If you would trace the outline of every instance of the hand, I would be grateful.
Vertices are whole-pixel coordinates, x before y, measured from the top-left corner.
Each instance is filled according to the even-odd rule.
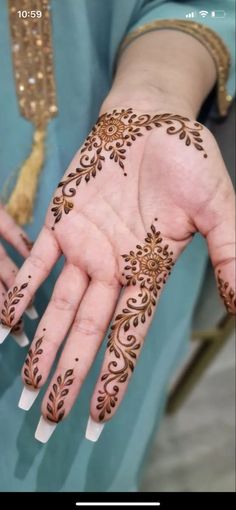
[[[112,325],[104,361],[92,398],[90,427],[88,433],[91,438],[91,429],[98,436],[104,422],[113,416],[124,395],[162,290],[175,262],[198,231],[206,238],[220,293],[230,313],[235,313],[234,274],[235,257],[234,242],[234,192],[217,145],[211,133],[197,122],[180,115],[166,113],[162,110],[146,112],[124,108],[121,104],[100,118],[82,147],[75,156],[57,189],[47,214],[44,226],[28,258],[17,275],[13,284],[19,297],[15,306],[10,307],[13,294],[8,293],[8,301],[2,311],[3,324],[11,328],[19,319],[37,289],[50,272],[60,255],[65,257],[64,267],[56,283],[51,299],[38,327],[22,371],[23,382],[28,390],[23,392],[20,405],[25,409],[29,409],[39,390],[46,382],[58,349],[67,337],[59,362],[42,404],[42,415],[36,437],[43,442],[47,440],[58,422],[68,414],[78,395],[82,384],[93,362],[111,320]]]
[[[29,239],[25,232],[21,229],[7,213],[2,205],[0,203],[0,238],[2,238],[15,248],[17,252],[25,258],[29,255],[31,249],[33,244]],[[12,286],[18,270],[18,268],[8,255],[0,241],[0,304],[2,309],[5,298],[7,289]],[[13,337],[19,345],[23,347],[29,343],[28,339],[23,331],[23,320],[21,318],[14,326],[11,331]],[[32,318],[36,318],[36,310],[31,306],[27,311],[28,315]],[[5,334],[4,329],[0,335],[0,343],[4,342]]]

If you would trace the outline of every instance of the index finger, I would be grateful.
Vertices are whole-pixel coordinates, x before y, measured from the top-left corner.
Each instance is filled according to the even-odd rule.
[[[18,273],[12,286],[9,290],[3,304],[0,318],[1,322],[0,327],[0,342],[1,344],[9,333],[12,327],[16,324],[27,307],[38,288],[46,278],[59,257],[61,253],[59,246],[52,232],[45,225],[41,231],[37,240],[35,243],[29,256]]]

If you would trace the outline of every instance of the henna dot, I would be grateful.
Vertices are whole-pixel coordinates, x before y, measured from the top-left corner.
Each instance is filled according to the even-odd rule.
[[[79,358],[75,358],[75,361],[78,362],[79,360]]]
[[[207,158],[208,157],[207,154],[204,154],[204,158]]]
[[[157,221],[157,218],[155,218],[154,221]]]
[[[46,328],[43,328],[43,331],[46,331]]]
[[[51,227],[51,231],[52,229],[54,232],[55,228],[56,227]]]
[[[28,275],[29,280],[31,277],[31,275]]]
[[[124,173],[124,176],[127,176],[127,173]]]

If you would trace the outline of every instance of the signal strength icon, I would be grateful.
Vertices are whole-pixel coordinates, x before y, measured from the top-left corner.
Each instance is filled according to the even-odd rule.
[[[184,17],[189,18],[194,18],[195,16],[195,12],[191,12],[185,15],[187,16]]]
[[[208,15],[208,11],[204,10],[200,10],[202,11],[199,11],[200,16],[204,18],[205,17]]]

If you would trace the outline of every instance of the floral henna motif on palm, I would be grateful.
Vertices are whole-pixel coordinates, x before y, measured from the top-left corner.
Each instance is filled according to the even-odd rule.
[[[226,308],[228,313],[234,315],[236,314],[236,297],[235,293],[231,287],[230,287],[228,282],[225,282],[220,276],[221,272],[219,269],[218,274],[218,279],[217,277],[218,284],[218,288],[220,296],[222,299]]]
[[[24,376],[24,380],[25,384],[34,388],[35,389],[37,389],[41,380],[42,380],[42,375],[39,373],[39,369],[37,365],[40,356],[43,352],[43,350],[41,346],[43,340],[43,336],[37,340],[35,344],[35,348],[33,349],[29,349],[27,356],[25,360]]]
[[[27,281],[26,283],[23,283],[20,287],[16,286],[14,287],[12,291],[8,291],[7,295],[7,299],[5,300],[3,304],[3,308],[1,312],[2,318],[1,316],[1,321],[2,325],[6,326],[11,328],[15,317],[15,307],[20,301],[24,296],[23,291],[28,285]],[[30,274],[28,278],[31,278]]]
[[[52,422],[57,423],[63,419],[65,413],[64,404],[64,400],[65,396],[69,393],[69,386],[73,383],[74,379],[70,377],[73,375],[73,369],[68,369],[65,373],[63,377],[59,375],[56,380],[52,387],[52,390],[49,395],[49,400],[47,404],[47,419]]]
[[[136,245],[137,251],[130,251],[130,253],[122,256],[127,264],[123,269],[128,272],[123,274],[126,279],[127,285],[134,285],[138,286],[137,298],[128,298],[125,308],[116,316],[109,335],[107,347],[110,353],[114,355],[115,359],[109,362],[107,369],[100,378],[103,383],[103,389],[99,391],[98,402],[96,407],[99,411],[99,420],[103,420],[117,404],[119,389],[119,383],[125,383],[133,371],[138,352],[141,346],[133,333],[129,334],[130,327],[136,328],[140,323],[144,324],[148,318],[150,318],[153,312],[159,292],[171,271],[173,264],[173,252],[169,250],[168,244],[163,246],[162,239],[160,232],[156,230],[155,226],[151,224],[151,232],[147,234],[144,246]]]
[[[153,116],[146,114],[138,115],[133,112],[132,108],[102,114],[99,118],[83,145],[79,161],[79,166],[72,172],[67,175],[64,180],[59,183],[60,193],[53,200],[53,206],[51,210],[55,218],[54,224],[60,221],[63,213],[68,214],[73,208],[73,203],[72,198],[76,193],[76,189],[80,184],[83,178],[87,184],[93,178],[102,170],[106,154],[121,168],[125,176],[127,175],[124,164],[127,150],[139,137],[143,136],[144,132],[156,128],[166,127],[166,133],[170,135],[178,135],[180,140],[185,142],[187,148],[193,144],[196,149],[203,152],[203,157],[207,157],[202,145],[201,131],[203,130],[203,126],[197,122],[189,125],[190,119],[181,116],[168,113],[162,114],[157,114]]]

